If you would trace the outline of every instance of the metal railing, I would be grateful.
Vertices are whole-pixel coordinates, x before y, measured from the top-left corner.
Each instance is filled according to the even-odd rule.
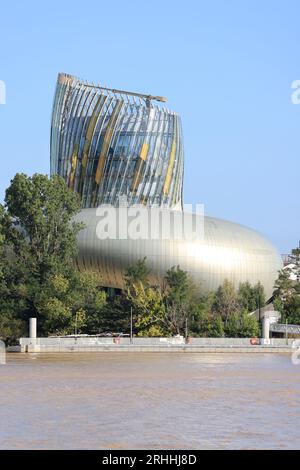
[[[299,334],[300,336],[300,325],[281,324],[277,323],[272,323],[270,326],[270,331],[280,333]]]

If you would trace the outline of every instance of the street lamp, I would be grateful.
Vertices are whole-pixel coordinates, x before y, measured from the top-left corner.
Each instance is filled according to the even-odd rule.
[[[77,336],[77,313],[76,311],[75,318],[75,336]]]
[[[188,335],[188,318],[186,315],[185,322],[185,338],[187,341]]]
[[[130,344],[133,344],[133,310],[131,306],[131,312],[130,327]]]

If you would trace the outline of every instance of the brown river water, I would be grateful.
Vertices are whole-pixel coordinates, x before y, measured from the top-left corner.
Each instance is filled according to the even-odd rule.
[[[106,353],[29,354],[7,354],[7,365],[0,365],[0,449],[216,449],[300,449],[300,366],[293,365],[289,355],[266,354],[130,353]]]

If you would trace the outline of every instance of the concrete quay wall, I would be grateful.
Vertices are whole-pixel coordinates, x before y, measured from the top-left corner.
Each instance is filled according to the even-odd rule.
[[[47,338],[20,338],[20,348],[21,352],[102,352],[203,352],[249,352],[253,353],[258,352],[291,352],[292,348],[293,340],[289,339],[287,344],[286,339],[272,338],[268,344],[251,345],[250,338],[192,338],[191,342],[186,344],[184,338],[134,338],[132,345],[129,338],[122,338],[118,339],[114,338],[92,337],[51,337]]]

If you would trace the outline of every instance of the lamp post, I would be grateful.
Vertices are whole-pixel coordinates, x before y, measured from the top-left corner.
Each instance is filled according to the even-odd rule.
[[[77,336],[77,313],[76,311],[75,318],[75,336]]]
[[[133,311],[131,306],[131,311],[130,326],[130,344],[133,344]]]

